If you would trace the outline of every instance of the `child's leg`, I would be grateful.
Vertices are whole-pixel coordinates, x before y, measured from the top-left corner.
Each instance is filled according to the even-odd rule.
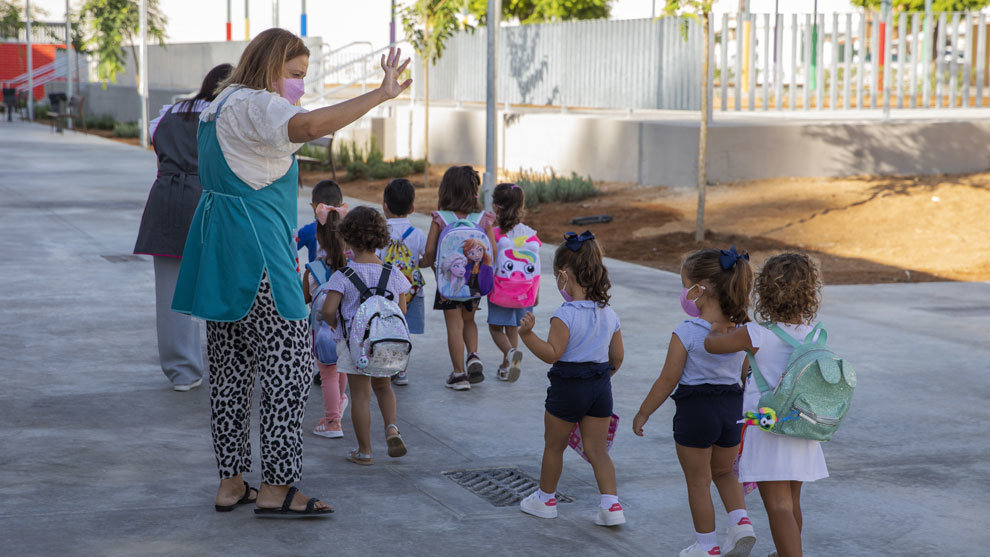
[[[463,308],[459,308],[448,310],[443,310],[444,317],[447,330],[447,339],[449,352],[455,374],[461,374],[465,373],[464,366],[464,321],[461,313]]]
[[[369,377],[358,375],[354,375],[349,378],[351,390],[351,413],[352,425],[358,444],[358,452],[371,455],[370,432],[370,410],[371,382]]]
[[[510,347],[514,349],[518,349],[519,343],[519,326],[509,327],[508,325],[505,329],[505,334],[508,340]]]
[[[795,517],[794,501],[791,482],[785,481],[757,482],[760,494],[767,512],[774,544],[778,553],[779,557],[798,557],[802,556],[801,539],[801,528]]]
[[[695,531],[699,533],[715,532],[715,523],[714,508],[710,494],[710,487],[712,479],[711,461],[712,455],[712,448],[694,448],[675,443],[678,458],[685,476],[691,512]]]
[[[381,414],[385,425],[396,424],[397,414],[397,404],[395,396],[391,386],[391,379],[387,377],[376,377],[371,379],[371,385],[378,403]]]
[[[562,470],[563,453],[567,446],[568,440],[574,424],[553,416],[545,411],[545,447],[541,465],[540,490],[549,494],[555,494]]]
[[[325,420],[330,421],[340,419],[340,406],[342,391],[339,387],[339,381],[338,376],[346,378],[346,374],[338,374],[336,364],[324,364],[317,362],[320,375],[322,396],[325,409]]]
[[[468,353],[476,353],[478,350],[478,330],[474,319],[476,311],[468,311],[463,307],[459,307],[463,324],[463,329],[462,329],[464,345],[466,346]]]
[[[793,514],[797,525],[799,535],[802,531],[803,527],[803,519],[800,502],[800,495],[802,486],[802,482],[796,481],[790,481],[793,510]]]
[[[745,503],[741,485],[732,469],[738,450],[738,446],[726,448],[713,445],[710,466],[713,481],[718,491],[727,512],[745,508]]]
[[[503,353],[503,360],[502,367],[507,367],[509,362],[507,361],[506,356],[512,346],[509,338],[504,331],[509,328],[499,325],[489,325],[489,330],[493,340],[496,345]]]
[[[346,393],[346,389],[348,384],[347,373],[337,373],[337,381],[339,397],[339,400],[342,401],[347,397]]]
[[[617,495],[616,479],[613,463],[606,449],[606,443],[611,417],[605,418],[586,416],[579,423],[584,451],[592,465],[600,493],[610,495]]]

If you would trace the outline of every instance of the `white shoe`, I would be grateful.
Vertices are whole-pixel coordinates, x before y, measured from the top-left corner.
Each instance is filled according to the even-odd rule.
[[[499,367],[497,373],[497,379],[500,381],[509,381],[509,369],[506,367]]]
[[[729,526],[724,546],[727,550],[722,554],[727,557],[748,557],[756,542],[755,532],[748,517],[743,517],[738,524]]]
[[[514,382],[520,377],[521,371],[520,364],[523,358],[523,353],[516,349],[510,349],[506,357],[510,364],[508,371],[507,381]]]
[[[679,553],[679,557],[701,557],[720,556],[721,552],[719,546],[716,546],[707,552],[697,542],[689,547],[684,549]]]
[[[621,504],[615,503],[607,510],[599,507],[597,515],[595,519],[596,524],[604,526],[614,526],[626,523]]]
[[[179,385],[173,385],[173,390],[180,392],[185,392],[189,391],[198,387],[203,383],[201,378],[189,384]]]
[[[393,383],[398,386],[408,385],[407,371],[403,371],[393,376]]]
[[[542,518],[552,519],[557,517],[557,511],[556,507],[557,501],[555,497],[544,503],[540,500],[538,493],[535,490],[532,494],[520,501],[520,509],[525,513]]]

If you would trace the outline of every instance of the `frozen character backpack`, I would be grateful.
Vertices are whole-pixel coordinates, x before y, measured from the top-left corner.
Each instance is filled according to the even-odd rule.
[[[391,239],[383,255],[383,262],[391,264],[393,268],[399,270],[409,281],[411,285],[411,289],[406,293],[407,303],[412,301],[425,284],[425,281],[419,269],[417,264],[414,264],[414,259],[411,251],[405,243],[405,240],[415,231],[414,227],[410,226],[399,239]]]
[[[311,329],[315,335],[313,343],[315,356],[320,363],[327,365],[335,364],[338,358],[336,348],[336,341],[333,330],[323,319],[321,310],[326,298],[327,291],[324,287],[334,272],[322,259],[317,259],[305,265],[319,286],[318,290],[311,303],[309,320]]]
[[[850,406],[853,390],[857,383],[856,374],[851,365],[835,354],[826,344],[827,332],[820,323],[800,343],[775,323],[768,323],[763,325],[794,348],[779,383],[772,390],[759,370],[752,352],[748,356],[754,379],[761,393],[758,413],[748,412],[745,421],[767,432],[820,441],[828,441],[839,427]]]
[[[440,211],[439,214],[445,225],[439,236],[437,258],[438,291],[444,298],[454,301],[467,301],[487,295],[492,291],[494,270],[491,265],[491,245],[487,235],[479,223],[484,213],[473,213],[460,220],[452,211]]]
[[[412,345],[410,341],[406,320],[399,306],[395,301],[395,295],[387,289],[393,267],[385,263],[378,284],[373,291],[364,284],[351,267],[345,267],[340,270],[352,283],[360,294],[361,303],[349,326],[345,324],[344,337],[347,341],[352,361],[359,372],[372,377],[391,377],[407,368]]]
[[[541,265],[539,251],[541,243],[533,230],[527,228],[523,234],[518,234],[513,237],[503,234],[497,226],[494,230],[496,242],[495,268],[493,289],[489,297],[490,301],[499,306],[510,308],[529,308],[535,304],[540,283]]]

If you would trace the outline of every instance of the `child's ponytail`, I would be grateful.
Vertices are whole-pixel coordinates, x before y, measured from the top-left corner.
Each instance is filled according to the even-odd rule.
[[[749,262],[749,256],[747,252],[738,253],[734,245],[730,250],[703,249],[689,254],[685,259],[682,269],[690,281],[697,283],[704,281],[710,285],[718,299],[723,314],[733,323],[740,324],[750,321],[748,313],[753,282],[753,272]]]
[[[503,234],[507,233],[520,223],[524,214],[525,194],[522,188],[515,184],[509,183],[501,183],[494,189],[492,199],[493,205],[496,209],[496,224]]]
[[[317,221],[316,238],[321,248],[326,252],[326,256],[324,260],[330,268],[337,269],[346,265],[345,249],[341,238],[338,232],[338,227],[342,220],[339,212],[334,210],[328,211],[324,222]]]

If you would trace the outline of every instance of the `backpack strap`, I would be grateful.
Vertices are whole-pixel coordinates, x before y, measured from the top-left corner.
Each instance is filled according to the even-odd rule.
[[[747,356],[754,379],[761,395],[771,390],[768,384],[757,366],[753,352],[746,350]]]
[[[406,240],[414,231],[416,229],[412,226],[410,226],[403,234],[401,237],[402,241]]]
[[[475,226],[479,226],[481,220],[484,215],[484,211],[480,212],[472,213],[466,216],[464,220],[471,222]]]
[[[437,214],[439,215],[445,226],[459,219],[456,214],[451,211],[443,211],[438,211]]]
[[[310,275],[317,281],[318,286],[325,284],[329,279],[331,274],[331,270],[324,261],[318,259],[306,264],[305,267],[310,271]],[[319,267],[316,266],[318,262]]]
[[[825,346],[827,341],[827,332],[822,323],[818,323],[804,339],[804,343],[814,343],[821,346]],[[815,340],[815,336],[817,333],[817,340]]]
[[[776,323],[768,323],[765,327],[771,331],[782,340],[786,343],[795,348],[801,346],[801,343],[796,340]],[[814,329],[811,334],[814,334]]]
[[[382,270],[376,290],[376,294],[385,297],[386,299],[393,300],[394,296],[388,289],[389,282],[391,273],[393,269],[392,265],[389,263],[385,263]]]
[[[352,283],[358,291],[362,303],[372,296],[371,291],[357,275],[352,268],[346,266],[339,269]]]

